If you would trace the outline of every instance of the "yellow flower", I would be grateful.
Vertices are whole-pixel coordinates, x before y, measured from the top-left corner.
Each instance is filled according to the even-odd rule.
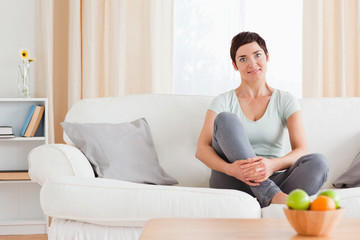
[[[35,59],[34,58],[30,58],[28,59],[29,63],[35,61]]]
[[[28,56],[28,51],[26,49],[22,49],[21,51],[21,55],[22,59],[26,60]]]

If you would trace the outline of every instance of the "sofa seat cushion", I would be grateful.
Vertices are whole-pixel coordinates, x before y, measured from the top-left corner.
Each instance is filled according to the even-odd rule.
[[[345,209],[344,216],[346,218],[358,218],[360,215],[360,187],[355,187],[357,188],[339,189],[331,189],[338,193],[340,197],[340,206]],[[263,209],[262,210],[262,217],[265,218],[285,218],[285,215],[283,209],[287,206],[284,204],[273,204]],[[318,196],[316,195],[312,195],[314,196],[310,196],[310,200],[312,201]],[[326,190],[325,188],[324,190],[320,190],[322,191]]]
[[[351,218],[359,218],[360,214],[360,187],[355,187],[357,188],[339,189],[334,190],[339,194],[340,198],[340,206],[344,208],[345,208],[344,217]]]
[[[126,182],[118,180],[99,178],[84,178],[72,176],[66,176],[47,181],[43,186],[41,190],[40,201],[45,214],[57,218],[75,220],[102,225],[117,226],[143,226],[146,221],[152,218],[260,218],[261,214],[260,207],[256,199],[244,192],[233,190],[188,187],[172,186],[152,185]]]
[[[52,218],[51,222],[51,226],[49,230],[48,236],[48,240],[137,240],[139,239],[143,229],[143,227],[129,226],[107,226],[88,223],[64,219]]]

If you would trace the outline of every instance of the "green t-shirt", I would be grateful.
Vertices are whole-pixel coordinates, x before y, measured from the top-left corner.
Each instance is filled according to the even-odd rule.
[[[268,158],[276,158],[284,156],[284,131],[287,127],[287,119],[294,113],[300,109],[300,105],[294,96],[287,92],[276,89],[274,90],[264,114],[259,120],[255,121],[249,120],[243,113],[234,89],[232,90],[221,94],[214,99],[208,108],[218,114],[222,112],[230,112],[236,114],[240,119],[243,124],[252,147],[256,155]]]

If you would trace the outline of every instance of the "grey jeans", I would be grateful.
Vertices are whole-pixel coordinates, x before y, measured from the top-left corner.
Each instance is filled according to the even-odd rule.
[[[327,159],[323,155],[315,153],[302,156],[289,168],[282,172],[276,172],[265,181],[254,187],[248,185],[242,181],[218,171],[212,170],[210,181],[210,188],[235,189],[243,191],[257,198],[262,208],[268,206],[275,195],[281,191],[288,194],[291,191],[297,188],[303,189],[310,195],[315,194],[321,187],[327,179],[329,168]],[[217,115],[214,124],[212,146],[219,156],[227,162],[230,163],[239,160],[257,156],[251,146],[243,126],[240,120],[235,114],[227,112],[223,112]]]

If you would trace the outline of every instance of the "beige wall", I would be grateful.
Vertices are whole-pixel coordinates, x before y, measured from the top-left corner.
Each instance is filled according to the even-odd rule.
[[[17,97],[17,88],[18,66],[20,62],[20,49],[27,48],[36,60],[31,67],[31,97],[46,97],[45,88],[41,68],[43,65],[44,60],[40,54],[42,46],[42,40],[43,34],[40,27],[39,8],[40,4],[40,0],[0,0],[0,31],[1,35],[0,40],[0,98],[10,98]],[[68,0],[54,0],[54,6],[57,10],[54,16],[54,45],[57,46],[54,50],[53,60],[56,67],[53,73],[54,103],[60,111],[55,111],[54,120],[59,123],[64,120],[65,115],[68,103],[63,101],[68,98],[61,97],[66,94],[68,81],[68,63],[68,28],[68,14],[69,7]],[[62,131],[61,127],[55,127],[55,142],[62,142]]]
[[[0,98],[13,97],[17,97],[18,64],[20,63],[20,54],[19,52],[21,48],[27,48],[36,59],[37,36],[36,35],[36,0],[0,0],[0,77]],[[37,66],[33,65],[31,69],[32,88],[35,79]]]

